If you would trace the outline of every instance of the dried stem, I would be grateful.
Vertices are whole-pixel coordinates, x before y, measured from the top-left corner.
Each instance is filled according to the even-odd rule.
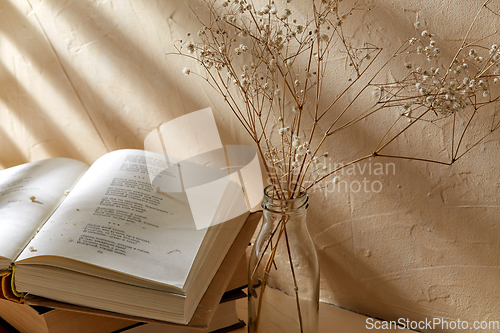
[[[372,45],[359,43],[347,33],[350,19],[361,7],[357,2],[350,7],[340,0],[312,0],[312,16],[302,24],[295,19],[285,0],[270,1],[260,10],[247,0],[203,0],[208,10],[207,18],[196,15],[202,26],[196,40],[178,43],[175,54],[197,61],[202,73],[193,73],[201,77],[219,94],[254,142],[266,172],[278,198],[283,199],[295,198],[344,168],[371,158],[382,157],[450,165],[500,128],[500,121],[495,125],[495,111],[489,132],[478,137],[466,135],[473,130],[478,130],[482,126],[473,126],[473,121],[481,117],[480,108],[487,107],[496,108],[500,98],[499,89],[490,88],[500,81],[500,47],[496,44],[486,45],[487,41],[498,37],[496,32],[471,42],[470,37],[474,27],[481,22],[480,15],[484,12],[497,15],[488,5],[492,0],[484,1],[461,40],[450,62],[444,65],[440,53],[441,43],[434,34],[415,25],[419,35],[404,43],[382,61],[382,49]],[[318,167],[319,158],[329,156],[324,147],[339,133],[370,117],[374,119],[392,117],[388,111],[397,113],[397,119],[380,132],[381,136],[371,153],[357,158],[333,170]],[[427,126],[451,122],[451,154],[451,163],[430,159],[382,152],[418,123]],[[266,244],[252,276],[256,274],[265,253],[271,251],[264,267],[264,274],[258,310],[262,307],[262,296],[282,233],[290,256],[286,219],[282,219],[270,237],[278,237],[273,247]],[[344,60],[347,67],[342,79],[350,77],[347,81],[338,80],[338,92],[333,93],[326,80],[337,73],[331,69],[339,59]],[[388,67],[399,62],[400,58],[410,59],[403,64],[408,71],[391,82],[382,77]],[[373,104],[365,104],[369,88],[380,89],[380,98]],[[465,125],[456,123],[468,110],[473,110]],[[297,307],[302,328],[298,289],[296,291]],[[291,257],[291,267],[295,288],[297,283]],[[467,142],[468,147],[462,154],[460,150]],[[410,122],[404,126],[400,125],[404,118]],[[184,68],[184,74],[190,74],[192,69]]]

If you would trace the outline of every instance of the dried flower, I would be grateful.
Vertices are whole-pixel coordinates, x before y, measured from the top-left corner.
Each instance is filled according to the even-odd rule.
[[[195,45],[191,42],[189,42],[185,44],[185,46],[189,53],[192,53],[190,54],[194,53],[195,47]]]
[[[333,137],[337,131],[346,129],[361,120],[379,113],[357,114],[366,87],[371,85],[376,87],[379,94],[376,109],[380,111],[394,107],[401,116],[412,123],[416,121],[435,122],[472,106],[478,109],[500,100],[492,85],[500,83],[500,52],[497,44],[480,45],[482,41],[463,45],[451,65],[445,66],[447,52],[442,52],[448,45],[428,29],[421,29],[422,22],[415,22],[416,35],[408,40],[394,55],[390,63],[405,58],[399,66],[407,69],[405,76],[390,83],[374,83],[379,77],[369,73],[383,73],[384,67],[366,72],[367,67],[376,66],[380,49],[370,44],[356,44],[355,40],[344,34],[344,26],[349,27],[350,17],[356,15],[358,7],[339,6],[340,0],[323,0],[311,17],[316,19],[303,22],[292,16],[292,10],[273,2],[256,9],[245,0],[205,0],[211,13],[210,20],[197,34],[199,41],[188,42],[177,48],[179,54],[187,53],[198,60],[206,75],[198,74],[221,94],[242,125],[262,151],[262,158],[276,174],[270,175],[271,180],[281,191],[290,190],[296,195],[295,189],[286,188],[291,184],[299,184],[309,188],[326,177],[334,174],[335,170],[324,171],[320,176],[314,165],[319,163],[319,156],[324,141]],[[333,73],[326,68],[337,63],[330,61],[332,56],[345,59],[346,75],[345,89],[336,94],[326,94],[325,77]],[[382,155],[383,146],[360,160]],[[190,75],[190,68],[183,68],[183,74]],[[343,113],[328,117],[324,115],[340,111]],[[405,124],[403,131],[415,127]],[[369,82],[364,86],[353,82]],[[354,95],[355,101],[347,100]],[[389,132],[386,139],[391,142]],[[399,128],[396,123],[391,129]]]

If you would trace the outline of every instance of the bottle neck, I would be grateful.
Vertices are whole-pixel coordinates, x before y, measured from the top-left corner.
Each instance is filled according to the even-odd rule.
[[[285,214],[289,215],[302,214],[306,215],[306,211],[309,205],[308,200],[309,198],[307,192],[303,191],[301,193],[297,198],[289,199],[285,199],[288,193],[282,193],[279,196],[274,189],[273,185],[268,185],[264,190],[264,196],[262,202],[262,208],[266,211],[277,214]]]

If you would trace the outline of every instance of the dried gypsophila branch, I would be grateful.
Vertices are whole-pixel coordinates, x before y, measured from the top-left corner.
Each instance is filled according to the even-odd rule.
[[[492,87],[499,86],[500,62],[500,52],[497,41],[485,46],[482,41],[497,34],[497,32],[475,41],[469,41],[469,34],[482,10],[487,9],[495,15],[500,15],[487,6],[492,0],[486,0],[476,15],[452,60],[448,66],[440,66],[436,64],[441,53],[435,35],[427,30],[422,30],[418,37],[411,38],[404,47],[394,53],[393,58],[413,56],[416,60],[423,57],[428,65],[417,66],[411,61],[403,62],[408,72],[406,76],[391,83],[369,83],[382,91],[378,104],[367,110],[367,112],[347,124],[353,124],[382,109],[400,108],[402,112],[398,118],[383,135],[372,154],[362,157],[328,172],[307,187],[308,189],[345,167],[373,157],[385,157],[421,161],[447,165],[451,165],[464,156],[489,136],[500,128],[499,109],[500,95],[498,87],[495,94]],[[404,133],[420,122],[435,123],[452,118],[452,130],[450,146],[450,160],[444,161],[427,158],[382,153],[382,151]],[[462,151],[466,135],[472,128],[471,124],[478,115],[479,110],[488,107],[493,108],[491,125],[487,131]],[[466,124],[460,132],[457,125],[459,115],[465,116],[467,110],[471,110],[471,114],[466,116]],[[399,123],[406,118],[409,123],[395,133],[390,132]],[[415,22],[415,28],[420,29],[420,22]]]
[[[405,110],[401,118],[408,118],[414,121],[429,121],[426,116],[432,112],[441,117],[456,115],[454,111],[473,105],[475,109],[494,102],[499,98],[477,102],[477,90],[471,89],[467,94],[455,92],[460,87],[450,73],[452,67],[440,72],[437,66],[425,71],[409,62],[404,65],[411,71],[408,76],[392,84],[373,84],[371,79],[356,95],[356,99],[371,85],[380,87],[384,93],[378,106],[338,127],[333,128],[352,106],[353,100],[320,135],[321,141],[313,147],[313,138],[321,120],[352,87],[372,62],[362,69],[361,63],[377,57],[381,49],[373,47],[354,49],[343,33],[343,22],[357,7],[352,8],[342,15],[339,10],[339,1],[323,1],[320,8],[314,7],[314,19],[302,26],[290,19],[291,11],[285,8],[280,15],[274,5],[267,5],[257,11],[246,1],[223,2],[218,8],[215,1],[207,1],[210,11],[210,25],[197,32],[203,43],[196,44],[189,42],[177,48],[180,55],[184,49],[191,53],[198,52],[198,60],[207,73],[206,81],[219,91],[257,145],[267,171],[278,192],[283,193],[290,188],[295,190],[286,192],[296,196],[296,191],[308,178],[309,188],[336,171],[322,174],[322,168],[310,168],[320,163],[320,158],[326,155],[318,153],[326,138],[383,109],[400,106]],[[335,36],[344,47],[346,59],[355,70],[357,77],[325,110],[319,110],[323,80],[326,70],[326,61]],[[395,55],[407,54],[420,55],[431,61],[439,57],[440,52],[433,34],[423,29],[420,38],[412,38],[402,52],[398,50]],[[498,82],[497,72],[488,72],[498,61],[494,45],[490,48],[489,66],[481,68],[481,77]],[[380,152],[404,131],[412,126],[413,122],[382,145],[382,141],[390,134],[388,129],[373,153],[356,161],[376,156],[385,156]],[[307,111],[313,121],[309,135],[301,136],[302,115]],[[307,65],[301,72],[295,69],[299,56],[308,56]],[[452,163],[456,158],[467,127],[458,140],[457,148],[452,142]],[[483,80],[472,79],[470,83],[478,82],[485,96],[489,94],[489,85]],[[246,55],[250,55],[251,63],[238,67],[238,60]],[[465,62],[452,69],[458,75],[463,69]],[[322,24],[333,34],[323,33]],[[477,52],[472,47],[469,56],[475,56]],[[273,131],[277,132],[279,140],[273,140]],[[461,50],[473,46],[465,44],[465,38]],[[425,111],[418,116],[411,115],[421,110]],[[476,56],[475,61],[482,62],[481,56]],[[279,126],[277,130],[273,129],[272,124]],[[334,12],[334,19],[327,15]],[[458,52],[452,64],[457,62]],[[428,46],[423,42],[429,38]],[[315,114],[310,112],[311,104]]]
[[[357,4],[341,14],[338,1],[322,1],[317,7],[314,1],[314,18],[302,25],[291,19],[291,11],[285,7],[280,14],[274,5],[267,5],[258,10],[245,1],[222,2],[206,1],[211,21],[198,32],[199,43],[188,42],[177,46],[178,53],[190,56],[198,61],[204,71],[204,77],[223,97],[245,129],[256,143],[268,173],[278,192],[296,194],[311,164],[317,165],[326,153],[319,154],[323,140],[312,149],[313,139],[320,125],[320,121],[364,73],[381,50],[372,46],[355,49],[345,35],[342,27],[345,20],[358,8]],[[342,45],[344,55],[355,74],[355,79],[326,109],[319,109],[322,96],[322,82],[327,70],[326,64],[334,42]],[[303,112],[308,113],[313,121],[309,134],[305,133],[303,127]],[[310,168],[314,174],[321,172],[322,168]],[[251,58],[246,64],[241,64],[240,59]],[[194,73],[191,69],[185,68],[184,74]]]
[[[451,164],[472,148],[459,155],[459,150],[467,130],[478,109],[497,102],[499,97],[491,97],[490,86],[498,81],[498,74],[495,68],[498,64],[496,43],[489,48],[489,56],[481,55],[486,49],[477,43],[466,43],[468,33],[449,67],[416,66],[410,61],[406,62],[407,76],[392,83],[375,84],[374,79],[389,62],[402,55],[424,57],[426,61],[437,62],[441,53],[434,35],[425,30],[397,51],[371,75],[359,90],[356,86],[380,53],[380,49],[369,45],[355,49],[343,30],[343,23],[356,8],[352,7],[342,14],[337,1],[313,2],[314,18],[302,25],[293,20],[291,11],[285,7],[280,12],[273,2],[257,10],[245,0],[228,1],[206,1],[210,15],[209,23],[197,33],[201,43],[181,42],[177,47],[178,54],[184,54],[198,61],[203,71],[200,75],[220,94],[257,145],[267,171],[276,189],[277,197],[291,192],[290,198],[300,194],[297,190],[308,181],[307,189],[343,168],[372,157],[381,156],[447,164]],[[385,133],[372,153],[352,161],[332,171],[317,167],[320,157],[328,155],[320,152],[327,139],[378,112],[395,107],[403,109],[403,113]],[[423,158],[383,154],[382,150],[419,122],[434,122],[452,116],[454,121],[458,113],[472,107],[474,111],[455,145],[455,121],[453,125],[451,162],[443,162]],[[353,70],[354,78],[343,91],[324,107],[319,104],[323,99],[323,80],[327,73],[327,64],[334,45],[340,45],[347,63]],[[379,103],[347,122],[340,123],[353,108],[354,102],[370,87],[378,87],[382,93]],[[354,98],[322,129],[327,115],[338,106],[341,98],[353,90]],[[275,229],[279,236],[286,235],[286,220],[282,220]],[[409,119],[409,123],[391,136],[391,132],[401,119]],[[312,126],[307,134],[303,118],[306,114],[312,118]],[[269,272],[273,264],[272,253],[265,265],[265,271]],[[184,75],[195,74],[191,69],[185,68]],[[500,123],[491,127],[491,132],[499,128]],[[470,76],[471,67],[477,71]],[[468,57],[460,56],[468,51]],[[261,291],[265,290],[265,279]],[[313,140],[318,136],[319,142]]]
[[[315,13],[315,20],[305,26],[289,24],[287,20],[291,13],[285,10],[283,16],[272,19],[270,15],[278,13],[269,5],[257,12],[252,12],[247,3],[238,2],[241,11],[249,10],[250,20],[237,20],[232,12],[225,16],[215,12],[213,5],[210,11],[215,19],[214,24],[199,31],[198,36],[202,39],[202,43],[197,45],[191,42],[184,45],[189,54],[198,52],[200,64],[205,71],[207,80],[223,97],[257,145],[268,172],[276,185],[278,196],[289,191],[299,180],[306,161],[317,163],[319,159],[316,155],[319,145],[313,155],[309,149],[319,119],[319,101],[321,97],[321,82],[326,70],[322,62],[327,58],[329,46],[334,35],[320,34],[320,24],[328,24],[323,13]],[[315,120],[309,139],[304,141],[300,137],[302,116],[309,91],[313,94]],[[361,63],[358,59],[358,52],[345,42],[341,26],[342,17],[337,17],[335,31],[343,42],[349,59],[359,78],[362,72]],[[267,132],[270,119],[279,125],[277,147],[272,140],[272,128]],[[287,247],[286,217],[278,225],[278,241],[283,234]],[[301,56],[306,56],[306,66],[302,73],[294,70],[294,65]],[[237,68],[237,58],[250,53],[251,63]],[[294,275],[294,282],[301,332],[302,324],[297,282]],[[257,23],[257,16],[268,15],[268,21],[264,20],[261,26],[255,25],[259,30],[251,29],[252,22]],[[269,272],[274,262],[273,257],[277,247],[276,243],[269,259],[265,264],[265,271]],[[266,279],[264,278],[257,312],[260,313],[262,296],[266,286]],[[330,2],[330,6],[323,9],[324,14],[338,11]],[[236,36],[246,39],[242,44],[237,40]],[[294,273],[294,264],[290,259],[290,269]],[[191,74],[191,69],[186,69],[184,74]],[[239,105],[236,96],[244,101]],[[229,7],[228,3],[224,2],[222,7]],[[314,29],[308,29],[308,25],[314,25]],[[291,101],[293,105],[289,107],[287,100]],[[264,153],[261,147],[261,141],[265,149]],[[219,23],[226,25],[222,28]],[[181,54],[182,46],[178,50]]]
[[[445,162],[433,161],[444,164],[452,164],[489,136],[500,127],[500,122],[495,123],[496,110],[493,111],[491,128],[464,151],[460,151],[467,133],[472,130],[472,122],[478,115],[479,109],[487,107],[497,108],[500,100],[500,90],[491,88],[500,84],[500,50],[497,41],[485,46],[483,40],[495,36],[496,32],[477,41],[469,41],[469,34],[477,20],[480,10],[475,17],[458,50],[449,65],[439,65],[436,60],[439,56],[440,52],[435,35],[427,30],[421,31],[420,36],[410,39],[407,47],[401,55],[413,55],[416,61],[420,57],[426,58],[426,62],[433,65],[415,65],[411,62],[406,62],[405,66],[408,70],[407,76],[393,83],[386,83],[378,85],[384,92],[379,103],[389,106],[402,108],[403,112],[397,122],[404,119],[408,119],[410,124],[390,138],[386,143],[382,144],[389,131],[384,135],[374,152],[379,153],[405,131],[417,121],[425,121],[431,123],[435,123],[452,117],[452,130],[450,146],[450,160]],[[457,122],[459,116],[466,117],[467,121],[462,131],[458,129]],[[420,22],[415,22],[415,27],[420,30]],[[482,9],[487,8],[489,0],[483,4]],[[400,156],[384,155],[388,157],[402,157]],[[467,114],[467,110],[471,110],[471,115]]]

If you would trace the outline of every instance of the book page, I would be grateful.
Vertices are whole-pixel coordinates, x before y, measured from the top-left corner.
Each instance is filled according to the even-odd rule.
[[[75,160],[63,158],[55,158],[41,161],[29,163],[7,169],[0,172],[0,256],[13,261],[34,235],[43,222],[53,213],[65,196],[65,191],[71,189],[88,167],[83,163]]]
[[[25,249],[16,262],[36,262],[36,258],[45,255],[65,257],[132,275],[182,288],[208,228],[197,230],[184,192],[157,193],[152,187],[148,172],[152,173],[151,167],[156,165],[161,171],[167,169],[163,157],[137,150],[121,150],[107,154],[94,163],[67,197],[65,201],[51,217],[29,245],[35,252]],[[176,173],[167,173],[166,177],[171,177],[175,183]]]

